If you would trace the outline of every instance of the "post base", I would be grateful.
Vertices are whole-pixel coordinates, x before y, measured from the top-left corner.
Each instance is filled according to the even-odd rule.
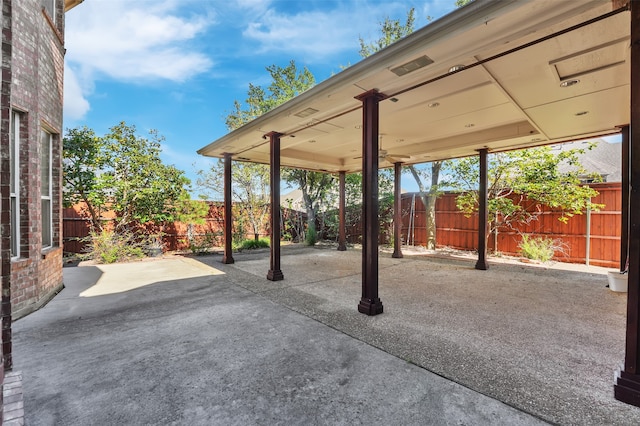
[[[337,251],[346,251],[347,249],[346,245],[344,243],[340,243],[338,246]]]
[[[383,313],[383,304],[379,298],[372,299],[362,298],[358,306],[358,310],[359,312],[370,316],[374,316]]]
[[[223,256],[221,263],[226,264],[234,264],[235,262],[232,256]]]
[[[614,386],[614,395],[615,399],[628,404],[640,407],[640,375],[636,374],[630,374],[623,371],[616,371],[616,380]]]
[[[281,270],[269,270],[267,275],[267,279],[273,281],[279,281],[284,279],[284,276]]]
[[[478,260],[475,266],[475,269],[482,270],[488,270],[489,268],[488,263],[484,260]]]
[[[392,253],[392,258],[403,258],[403,256],[402,252],[398,250],[399,251],[394,251],[393,255]]]

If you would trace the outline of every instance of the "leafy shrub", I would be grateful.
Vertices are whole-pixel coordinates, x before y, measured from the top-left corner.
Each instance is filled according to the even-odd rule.
[[[317,234],[316,230],[312,228],[308,228],[306,233],[305,240],[305,244],[309,246],[314,246],[317,242]]]
[[[551,260],[555,254],[556,244],[554,240],[548,238],[538,237],[531,237],[528,235],[522,235],[522,240],[519,246],[524,257],[530,259],[545,262]]]
[[[89,235],[87,248],[83,258],[106,264],[142,258],[145,256],[144,243],[139,241],[130,233],[124,233],[122,234],[107,230],[103,230],[100,232],[93,232]]]
[[[270,246],[270,240],[267,238],[261,238],[257,240],[253,239],[245,239],[241,244],[239,248],[241,250],[247,250],[263,248],[269,248]]]
[[[212,247],[216,246],[218,241],[219,233],[208,232],[203,235],[197,235],[190,239],[189,243],[189,247],[190,251],[194,254],[203,254],[208,252]]]

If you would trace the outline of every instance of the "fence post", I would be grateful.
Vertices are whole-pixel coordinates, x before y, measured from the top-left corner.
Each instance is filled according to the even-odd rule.
[[[588,266],[590,263],[590,250],[591,228],[591,211],[590,202],[588,202],[586,213],[586,234],[585,251],[586,249],[585,258],[585,264]]]

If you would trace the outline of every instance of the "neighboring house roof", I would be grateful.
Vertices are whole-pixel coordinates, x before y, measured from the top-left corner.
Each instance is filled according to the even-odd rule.
[[[281,196],[281,200],[280,204],[282,208],[287,208],[303,212],[306,212],[306,206],[303,197],[302,191],[299,189],[295,189]],[[338,208],[338,200],[336,199],[334,204],[328,207],[331,208]],[[406,189],[401,189],[401,194],[407,193]]]
[[[302,191],[299,189],[294,189],[288,193],[281,196],[281,207],[301,211],[306,211],[305,203],[303,197]]]
[[[379,132],[384,138],[382,148],[406,159],[404,163],[413,164],[472,155],[485,148],[492,152],[571,141],[617,133],[620,125],[630,122],[630,68],[629,64],[630,12],[614,8],[617,3],[607,0],[562,1],[552,0],[475,0],[322,82],[305,92],[199,150],[202,155],[222,158],[226,152],[235,160],[269,164],[269,140],[262,137],[271,132],[281,135],[280,161],[282,166],[330,172],[354,172],[362,169],[362,101],[355,98],[375,90],[381,94]],[[391,163],[381,160],[380,167],[391,167]]]
[[[586,148],[589,143],[596,142],[596,146],[590,150],[586,150],[583,154],[578,154],[578,159],[581,164],[589,174],[596,173],[600,175],[605,182],[620,182],[622,177],[621,168],[622,165],[621,160],[621,143],[610,143],[601,139],[596,140],[592,140],[570,143],[566,143],[557,146],[553,149],[564,150],[583,147]],[[561,172],[570,170],[570,166],[564,165],[560,167]]]

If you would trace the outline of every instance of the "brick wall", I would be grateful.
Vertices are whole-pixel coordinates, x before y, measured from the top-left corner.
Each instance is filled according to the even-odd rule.
[[[20,182],[20,257],[11,261],[11,297],[13,320],[39,308],[62,288],[61,184],[61,145],[63,90],[63,71],[64,49],[63,43],[64,17],[64,2],[58,2],[55,20],[43,11],[39,0],[13,0],[13,32],[21,35],[14,39],[12,59],[13,80],[11,102],[13,109],[21,113]],[[41,135],[42,129],[52,134],[52,187],[53,247],[43,250],[41,233],[42,229],[40,166]]]
[[[61,145],[64,55],[64,1],[57,1],[53,19],[44,13],[39,0],[1,0],[0,7],[2,15],[2,55],[0,81],[0,249],[2,286],[1,304],[2,328],[0,351],[0,385],[4,385],[4,372],[12,368],[11,327],[12,320],[40,307],[62,288],[61,186],[62,182]],[[53,135],[52,142],[52,247],[42,251],[42,233],[40,190],[40,129],[45,129]],[[20,254],[18,259],[11,259],[11,239],[10,198],[11,188],[10,129],[12,109],[21,113],[19,174]],[[0,424],[3,423],[3,399],[0,391]]]
[[[1,5],[0,9],[2,17],[2,42],[1,46],[2,58],[0,76],[0,215],[0,223],[7,223],[7,214],[9,206],[10,182],[9,163],[9,137],[10,115],[11,75],[12,37],[11,18],[12,0],[1,0]],[[7,354],[11,355],[10,347],[11,343],[10,335],[11,328],[10,277],[11,270],[10,253],[10,227],[0,226],[0,254],[2,285],[0,312],[2,319],[2,330],[0,342],[0,385],[4,385],[5,343],[10,346]],[[3,392],[0,392],[0,425],[3,421]]]

